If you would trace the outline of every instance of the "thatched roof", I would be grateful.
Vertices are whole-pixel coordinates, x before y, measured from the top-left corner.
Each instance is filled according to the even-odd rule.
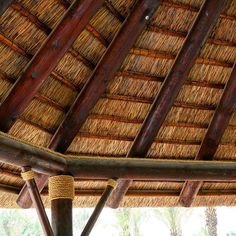
[[[183,45],[184,40],[203,1],[199,0],[164,0],[154,15],[148,27],[144,30],[127,56],[115,77],[109,84],[104,95],[100,98],[74,140],[65,154],[76,156],[79,155],[125,157],[143,122],[154,99],[178,52]],[[232,0],[227,9],[222,13],[207,42],[202,48],[200,54],[165,121],[147,155],[148,158],[163,159],[195,159],[209,124],[223,92],[224,87],[230,75],[236,56],[236,1]],[[126,17],[134,1],[130,0],[113,0],[107,2],[115,8],[115,12],[105,5],[94,15],[87,26],[74,43],[70,50],[65,54],[56,68],[41,86],[34,98],[9,130],[8,134],[38,146],[47,147],[53,135],[56,131],[79,92],[84,85],[109,44],[121,26],[121,20]],[[0,18],[0,102],[4,99],[16,80],[21,76],[27,64],[46,39],[48,35],[64,14],[70,2],[57,0],[34,1],[30,0],[15,0]],[[150,182],[134,181],[121,205],[128,206],[178,206],[178,197],[184,182]],[[236,183],[232,182],[220,183],[205,182],[193,206],[208,205],[235,205]],[[78,207],[85,207],[94,206],[106,185],[106,181],[76,180],[76,190],[79,195],[73,203]],[[236,160],[236,113],[234,112],[215,155],[214,160]],[[20,176],[20,169],[6,164],[1,164],[0,183],[20,189],[24,183]],[[0,192],[0,207],[15,207],[16,194]],[[46,187],[44,194],[48,193]]]

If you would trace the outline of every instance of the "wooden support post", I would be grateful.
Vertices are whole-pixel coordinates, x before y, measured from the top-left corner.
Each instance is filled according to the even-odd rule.
[[[71,236],[73,235],[72,214],[72,200],[70,199],[56,199],[51,201],[51,219],[53,231],[55,236]]]
[[[184,82],[187,78],[192,67],[193,66],[202,46],[206,41],[221,12],[226,7],[227,0],[217,1],[219,0],[206,0],[203,5],[184,43],[173,64],[171,69],[166,78],[150,109],[148,114],[126,157],[145,157],[163,123],[168,113],[173,105],[178,94]],[[113,208],[117,208],[120,202],[127,191],[132,181],[127,179],[125,180],[118,180],[118,187],[113,191],[109,200],[108,205]]]
[[[34,173],[32,172],[30,167],[22,167],[22,176],[25,181],[31,198],[34,206],[36,209],[39,219],[41,225],[44,232],[45,236],[53,236],[53,232],[51,227],[43,204],[39,193],[38,189],[34,180]]]
[[[73,234],[73,229],[72,212],[73,206],[72,202],[74,197],[74,180],[72,176],[64,175],[57,175],[59,176],[54,176],[49,178],[49,197],[51,201],[51,211],[52,223],[53,231],[55,236],[72,236]]]
[[[0,3],[0,16],[4,13],[9,6],[13,1],[14,0],[1,0]]]
[[[108,198],[113,190],[116,186],[116,181],[112,179],[111,178],[108,182],[107,186],[100,199],[94,210],[87,223],[83,231],[82,232],[81,236],[88,236],[93,228],[100,214],[106,203]]]

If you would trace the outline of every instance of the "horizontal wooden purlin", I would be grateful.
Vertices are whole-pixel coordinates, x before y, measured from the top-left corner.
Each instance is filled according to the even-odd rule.
[[[130,102],[146,104],[152,104],[153,100],[154,99],[148,98],[144,98],[134,97],[126,95],[119,95],[109,94],[105,94],[103,97],[103,98],[111,100],[115,100],[119,101]],[[184,102],[175,102],[174,105],[174,107],[187,108],[191,109],[208,110],[215,110],[216,106],[215,105],[199,104]]]
[[[134,141],[134,137],[119,136],[111,135],[101,135],[89,133],[81,132],[79,132],[77,136],[77,137],[93,139],[99,139],[104,140],[117,141],[132,142]],[[165,144],[182,145],[191,145],[198,146],[202,143],[199,141],[181,140],[164,140],[166,139],[161,140],[157,139],[159,140],[155,140],[154,143]],[[230,143],[229,143],[221,144],[224,145],[234,145]]]
[[[140,119],[131,119],[118,116],[109,115],[91,114],[88,118],[88,119],[97,120],[107,120],[124,123],[133,124],[142,124],[144,120]],[[194,128],[205,129],[209,126],[207,124],[193,123],[183,123],[178,122],[178,123],[171,122],[167,122],[163,124],[166,126],[181,127]],[[236,126],[235,127],[236,129]]]
[[[0,34],[0,42],[2,43],[13,50],[14,51],[30,60],[30,59],[34,56],[28,53],[27,53],[17,45],[4,36],[5,35]],[[78,89],[76,85],[75,85],[70,81],[64,78],[60,75],[59,76],[58,72],[52,71],[53,72],[49,75],[51,76],[55,79],[59,81],[65,85],[67,87],[73,90],[77,91]]]
[[[86,29],[86,30],[92,34],[104,47],[108,47],[109,46],[109,42],[94,28],[91,24],[89,24],[85,27]],[[63,5],[62,6],[66,9],[68,9],[69,8],[71,4],[66,0],[58,0],[59,3]]]
[[[91,70],[93,70],[95,67],[95,65],[87,59],[79,54],[77,51],[72,48],[71,47],[68,51],[69,53],[79,61],[83,63],[83,65],[85,65],[87,67]]]
[[[159,59],[174,60],[176,56],[176,55],[171,54],[171,53],[159,51],[157,50],[153,50],[138,48],[134,48],[130,50],[130,54],[133,55],[143,56],[155,58]],[[228,63],[219,61],[213,59],[201,58],[197,58],[196,60],[196,64],[200,64],[216,66],[223,67],[231,68],[233,65],[232,63]]]
[[[165,77],[155,76],[142,73],[135,72],[129,71],[121,71],[117,73],[118,78],[119,76],[126,77],[134,79],[147,81],[160,82],[164,82]],[[199,81],[188,80],[184,82],[184,84],[194,86],[210,88],[220,89],[224,89],[225,84],[220,83],[216,83],[200,81]]]
[[[109,45],[109,43],[95,28],[91,25],[87,25],[86,28],[86,30],[90,32],[106,49]]]
[[[44,23],[39,20],[36,16],[32,14],[25,8],[18,3],[14,3],[10,6],[15,10],[18,11],[20,14],[24,16],[34,24],[47,35],[49,35],[51,32],[53,30]],[[95,66],[88,60],[84,57],[82,56],[72,48],[71,47],[68,51],[69,53],[79,61],[81,62],[90,69],[92,70]],[[95,28],[94,31],[96,31]]]
[[[165,77],[159,77],[148,75],[142,73],[132,72],[119,72],[118,71],[117,76],[125,76],[136,79],[145,80],[155,81],[159,82],[163,82],[164,78]],[[15,44],[2,35],[0,33],[0,41],[15,51],[22,55],[28,57],[26,58],[31,59],[32,57],[32,55],[27,54],[25,51]],[[221,84],[212,83],[197,81],[193,81],[187,80],[185,84],[194,86],[205,87],[220,89],[223,89],[225,85]],[[51,76],[58,80],[68,87],[76,91],[77,90],[78,91],[79,90],[78,86],[74,85],[72,82],[65,79],[57,73],[52,71]]]
[[[32,14],[24,7],[15,1],[11,4],[11,8],[18,12],[19,13],[23,16],[24,16],[30,21],[37,26],[37,28],[41,29],[44,32],[48,35],[52,31],[50,27],[49,27],[44,23],[39,20],[36,16]]]
[[[159,33],[166,35],[175,37],[184,38],[187,36],[187,32],[183,32],[171,30],[167,28],[161,27],[154,25],[149,25],[147,28],[147,30],[152,32]],[[235,43],[227,41],[222,39],[208,38],[207,42],[213,44],[221,46],[231,47],[235,47],[236,46]]]
[[[134,136],[132,139],[132,137],[109,135],[102,135],[89,133],[83,132],[79,132],[77,136],[78,137],[84,138],[97,139],[115,141],[123,141],[130,142],[134,141]],[[155,142],[153,143],[162,144],[181,145],[185,145],[189,146],[190,145],[195,146],[199,146],[201,143],[201,141],[182,140],[173,140],[161,139],[157,139],[153,141]],[[220,144],[223,146],[230,146],[234,147],[236,145],[233,143],[225,142]]]
[[[170,0],[164,0],[162,4],[163,4],[163,6],[171,7],[175,8],[179,9],[178,8],[189,11],[194,12],[196,12],[197,13],[200,9],[196,7],[192,6],[191,5],[179,2],[175,2]],[[223,18],[231,20],[236,20],[236,16],[230,15],[223,13],[221,13],[220,17]]]
[[[127,194],[126,192],[126,197],[178,197],[180,192],[181,191],[175,190],[128,190]],[[220,197],[221,196],[235,196],[236,194],[236,189],[228,189],[230,190],[224,189],[217,189],[215,190],[204,190],[199,192],[197,196],[212,196],[212,197],[216,196]],[[87,190],[79,189],[75,189],[75,196],[82,197],[99,197],[102,195],[103,191],[102,189],[91,189]],[[21,189],[22,188],[13,185],[0,183],[0,191],[4,192],[18,195]],[[48,189],[46,188],[42,191],[41,195],[44,196],[48,196]]]
[[[117,19],[121,22],[123,22],[125,19],[125,17],[114,7],[110,1],[111,0],[106,0],[105,2],[105,6]]]
[[[79,87],[78,89],[78,86],[71,81],[70,81],[67,79],[66,79],[57,72],[53,71],[52,71],[50,75],[51,77],[60,82],[67,87],[73,90],[74,91],[78,91]]]
[[[36,94],[35,97],[36,98],[40,101],[47,104],[48,105],[49,105],[59,110],[64,112],[65,114],[66,110],[61,104],[60,104],[56,102],[51,99],[50,99],[47,97],[41,94]]]
[[[144,190],[140,189],[138,190],[128,190],[125,196],[128,197],[178,197],[180,192],[181,191],[175,190],[150,190],[146,189]],[[198,195],[201,196],[213,196],[211,197],[218,196],[216,197],[225,196],[235,196],[236,194],[236,189],[228,189],[230,190],[224,189],[219,189],[215,190],[206,190],[200,191]],[[82,197],[98,197],[102,195],[103,191],[102,189],[91,189],[87,190],[79,189],[75,189],[75,196]],[[47,196],[48,192],[46,188],[42,193],[43,196]]]
[[[23,56],[27,58],[27,59],[31,59],[33,56],[30,54],[26,52],[13,42],[11,41],[7,38],[1,33],[0,34],[0,42],[10,48],[14,51]]]
[[[18,195],[20,191],[20,188],[13,185],[8,184],[4,184],[0,183],[0,191],[9,193],[13,194],[17,194]]]
[[[13,139],[2,133],[0,136],[0,161],[9,164],[15,165],[20,167],[27,166],[31,166],[34,171],[49,175],[53,175],[61,173],[69,173],[78,178],[107,179],[115,177],[124,179],[145,180],[163,180],[167,181],[178,180],[188,180],[200,181],[204,180],[209,181],[227,181],[236,180],[236,162],[210,161],[179,161],[156,160],[137,158],[92,158],[80,156],[76,158],[65,158],[65,156],[47,149],[39,148],[17,140]]]
[[[17,171],[12,171],[5,169],[7,168],[2,169],[4,168],[0,168],[0,176],[6,176],[10,178],[13,178],[18,179],[16,178],[21,178],[21,177],[20,173],[16,172]]]

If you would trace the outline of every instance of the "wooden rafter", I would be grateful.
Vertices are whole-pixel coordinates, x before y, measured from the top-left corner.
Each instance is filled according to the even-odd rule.
[[[157,95],[149,112],[126,157],[145,157],[149,149],[162,125],[168,113],[173,105],[178,94],[191,69],[195,62],[203,44],[205,43],[209,34],[220,14],[225,7],[227,1],[206,0],[201,9],[185,41],[183,46],[178,54],[172,67],[163,84],[161,89]],[[127,191],[133,180],[118,180],[118,186],[112,193],[108,205],[114,208],[118,207],[120,202]]]
[[[95,2],[91,0],[85,0],[81,1],[75,1],[71,7],[68,10],[61,21],[31,61],[25,70],[21,78],[19,78],[9,93],[0,106],[0,129],[4,131],[8,130],[16,119],[24,110],[32,99],[43,82],[51,73],[65,53],[71,46],[75,40],[85,27],[89,20],[94,14],[103,4],[103,0],[99,0]]]
[[[52,149],[61,152],[65,152],[89,115],[90,111],[105,91],[108,82],[114,78],[116,73],[135,41],[149,21],[149,20],[160,2],[155,0],[147,0],[149,1],[142,0],[137,3],[135,10],[129,15],[104,55],[90,77],[67,114],[64,120],[61,124],[53,137],[49,146]],[[18,204],[25,207],[29,205],[29,199],[28,194],[24,187],[18,198]],[[37,180],[38,187],[41,191],[47,181],[48,176],[41,176]]]
[[[219,145],[222,137],[228,125],[234,109],[236,106],[236,64],[235,64],[231,74],[228,82],[225,88],[221,99],[219,105],[218,105],[211,122],[205,136],[203,140],[199,151],[195,159],[198,160],[211,160],[213,159]],[[199,190],[204,182],[198,182],[186,181],[180,195],[180,203],[184,206],[189,207],[198,193]]]

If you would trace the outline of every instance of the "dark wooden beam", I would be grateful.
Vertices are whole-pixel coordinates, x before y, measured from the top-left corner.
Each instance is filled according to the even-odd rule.
[[[34,206],[37,212],[37,214],[45,236],[53,236],[53,232],[47,216],[42,200],[34,179],[30,179],[25,181],[31,198]],[[31,170],[31,168],[29,167],[23,167],[22,169],[23,173]]]
[[[72,236],[73,234],[72,209],[72,200],[70,199],[56,199],[51,201],[51,219],[54,236]]]
[[[148,22],[160,2],[160,1],[149,0],[147,1],[142,0],[138,2],[133,12],[129,15],[104,55],[86,84],[82,90],[62,123],[58,129],[51,142],[50,147],[51,148],[63,153],[69,146],[76,135],[87,118],[91,109],[92,109],[104,92],[110,80],[114,78],[116,72],[119,68],[133,44]]]
[[[0,16],[4,13],[13,1],[14,0],[1,0],[0,3]]]
[[[164,121],[168,113],[173,105],[178,94],[184,82],[187,78],[191,69],[195,62],[203,44],[204,44],[207,39],[221,12],[225,7],[227,1],[206,0],[203,5],[179,53],[176,58],[172,67],[163,84],[161,89],[157,95],[144,122],[129,151],[126,157],[145,157]],[[127,191],[133,180],[118,180],[118,187],[113,191],[109,200],[109,206],[116,208],[118,207],[120,202]]]
[[[222,137],[225,131],[228,126],[230,119],[236,106],[236,64],[235,64],[229,79],[227,83],[221,99],[218,105],[211,122],[205,136],[203,140],[199,151],[195,159],[196,160],[211,160],[213,159],[219,145]],[[192,203],[203,183],[204,182],[195,182],[187,181],[184,186],[181,192],[179,202],[184,206],[189,207]]]
[[[86,236],[90,235],[91,232],[94,226],[106,203],[112,191],[113,191],[113,187],[109,185],[108,184],[102,195],[94,210],[81,234],[81,236]]]
[[[59,173],[64,172],[66,161],[63,156],[60,157],[59,155],[52,152],[51,153],[46,151],[48,149],[38,148],[11,138],[5,134],[0,132],[0,161],[13,165],[21,167],[27,166],[31,166],[33,170],[43,173],[47,175],[55,175]]]
[[[103,158],[78,156],[77,158],[66,158],[66,156],[52,151],[48,149],[38,148],[11,138],[3,134],[0,137],[0,161],[4,163],[14,165],[20,167],[31,166],[33,170],[40,173],[49,175],[70,174],[76,178],[95,179],[106,179],[115,178],[141,180],[146,180],[183,181],[187,180],[202,181],[236,181],[236,162],[210,161],[187,161],[183,160],[173,161],[138,158]]]
[[[8,131],[12,124],[28,105],[36,93],[43,82],[51,73],[65,53],[71,46],[75,40],[85,27],[89,20],[94,14],[103,4],[103,0],[94,1],[92,0],[84,0],[80,1],[75,1],[71,7],[68,10],[61,21],[55,29],[49,36],[45,43],[39,50],[28,65],[23,74],[17,81],[9,93],[0,106],[0,129],[3,131]]]

